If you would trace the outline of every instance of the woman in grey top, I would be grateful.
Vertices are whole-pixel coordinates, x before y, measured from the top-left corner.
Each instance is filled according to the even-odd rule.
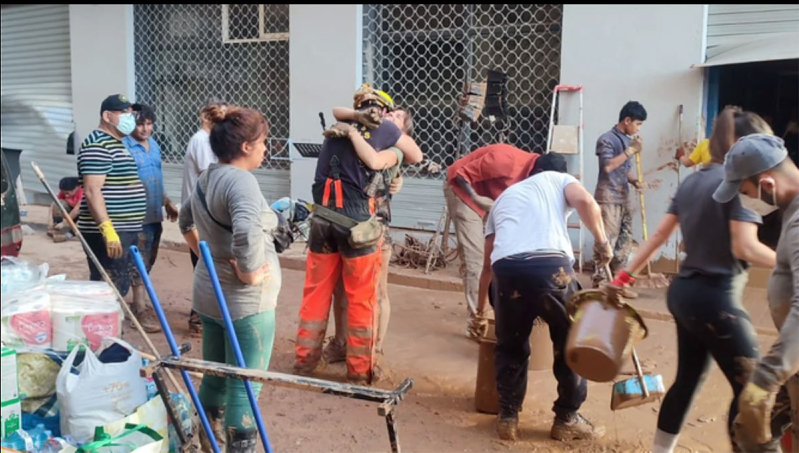
[[[268,124],[262,114],[252,109],[230,107],[211,118],[213,125],[210,135],[210,146],[220,162],[211,165],[200,177],[188,203],[184,203],[180,211],[179,226],[191,249],[198,255],[199,236],[208,242],[246,363],[250,368],[267,369],[270,361],[275,331],[275,308],[281,285],[281,272],[271,233],[278,223],[277,217],[261,194],[257,180],[251,172],[260,166],[264,158]],[[242,381],[205,375],[200,388],[200,398],[211,420],[218,442],[227,441],[227,452],[254,452],[257,441],[257,431]],[[203,360],[235,364],[235,358],[227,337],[206,267],[202,264],[194,269],[193,306],[203,322]],[[211,450],[203,436],[205,452]],[[252,384],[257,395],[261,384]]]
[[[727,429],[732,436],[732,423],[738,411],[738,399],[756,364],[760,354],[754,329],[742,302],[743,290],[747,280],[747,261],[771,269],[775,263],[775,252],[758,241],[757,230],[761,220],[759,215],[743,207],[738,196],[726,203],[717,203],[712,196],[724,177],[724,169],[720,164],[738,136],[772,131],[758,115],[735,108],[727,108],[718,116],[710,142],[712,160],[708,166],[688,177],[678,189],[665,216],[650,240],[644,243],[627,270],[622,270],[610,286],[611,290],[634,282],[634,272],[638,272],[679,226],[682,230],[687,257],[668,290],[667,305],[677,324],[678,358],[677,376],[661,405],[652,453],[671,453],[676,446],[680,431],[695,395],[710,367],[711,357],[716,361],[732,388],[734,397],[730,407]]]

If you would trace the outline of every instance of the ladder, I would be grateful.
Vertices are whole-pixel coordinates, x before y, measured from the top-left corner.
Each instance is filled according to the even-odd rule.
[[[551,108],[550,121],[545,152],[556,152],[561,154],[577,156],[579,172],[572,175],[582,182],[584,173],[584,159],[583,146],[584,140],[583,99],[583,85],[558,85],[554,87]],[[556,111],[561,93],[578,95],[579,103],[579,121],[578,125],[556,124]],[[577,222],[567,222],[567,229],[578,229],[578,245],[573,250],[578,266],[579,273],[583,273],[584,251],[584,227],[578,216]]]

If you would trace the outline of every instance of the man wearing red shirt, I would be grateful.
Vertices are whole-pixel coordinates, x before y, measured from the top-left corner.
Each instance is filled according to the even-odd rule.
[[[61,179],[59,186],[60,191],[57,196],[58,200],[69,214],[73,221],[76,221],[79,214],[80,206],[83,196],[83,191],[80,185],[77,177],[66,177]],[[51,215],[49,221],[48,236],[51,236],[56,243],[65,241],[72,237],[73,233],[69,230],[69,226],[63,217],[59,208],[54,202],[51,206]],[[65,234],[60,232],[66,230]]]
[[[466,332],[469,338],[478,339],[477,318],[476,318],[479,281],[483,263],[484,243],[484,229],[483,220],[492,206],[495,199],[507,188],[531,175],[538,154],[527,152],[507,144],[492,144],[475,150],[455,162],[448,168],[444,191],[449,213],[454,223],[458,242],[458,253],[461,263],[461,268],[465,270],[463,281],[470,320]]]

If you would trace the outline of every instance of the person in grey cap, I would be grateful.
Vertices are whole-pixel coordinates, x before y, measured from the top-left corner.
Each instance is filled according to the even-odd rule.
[[[775,265],[775,252],[758,241],[757,232],[761,219],[757,214],[743,207],[740,197],[734,196],[725,203],[717,203],[712,196],[724,177],[723,161],[736,136],[771,131],[757,114],[737,115],[740,109],[726,108],[718,117],[710,143],[711,161],[699,171],[691,175],[680,185],[665,215],[652,236],[641,246],[633,259],[605,289],[610,293],[618,293],[619,289],[634,282],[636,275],[679,226],[683,234],[687,257],[681,264],[679,274],[672,280],[667,293],[667,306],[675,321],[678,352],[677,374],[660,407],[652,449],[653,453],[672,453],[676,448],[684,422],[710,368],[711,361],[715,361],[727,379],[732,391],[726,426],[732,443],[733,423],[738,411],[738,400],[760,355],[756,333],[743,302],[749,262],[769,269]]]
[[[743,451],[780,451],[772,438],[771,417],[778,391],[784,384],[790,397],[794,452],[799,446],[799,170],[789,158],[782,139],[768,134],[755,134],[741,138],[730,150],[725,161],[725,178],[713,195],[715,200],[724,203],[741,194],[741,203],[763,216],[779,209],[783,215],[782,229],[776,252],[777,262],[768,284],[768,298],[773,320],[780,332],[778,339],[758,364],[739,401],[739,414],[735,423],[735,437]]]

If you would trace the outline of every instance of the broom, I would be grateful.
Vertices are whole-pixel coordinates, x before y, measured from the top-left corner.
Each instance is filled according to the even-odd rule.
[[[663,274],[653,274],[651,268],[651,262],[647,259],[646,266],[646,275],[638,277],[635,283],[636,287],[648,288],[652,289],[657,288],[663,288],[669,286],[669,281]],[[648,239],[645,201],[643,189],[638,189],[641,212],[643,239],[645,243]],[[635,154],[639,185],[642,187],[644,182],[641,161],[640,153]]]
[[[628,379],[615,383],[612,388],[611,407],[613,411],[630,407],[639,406],[660,399],[665,395],[665,391],[662,376],[658,375],[643,374],[637,354],[634,347],[632,349],[632,358],[636,373],[636,377]]]

